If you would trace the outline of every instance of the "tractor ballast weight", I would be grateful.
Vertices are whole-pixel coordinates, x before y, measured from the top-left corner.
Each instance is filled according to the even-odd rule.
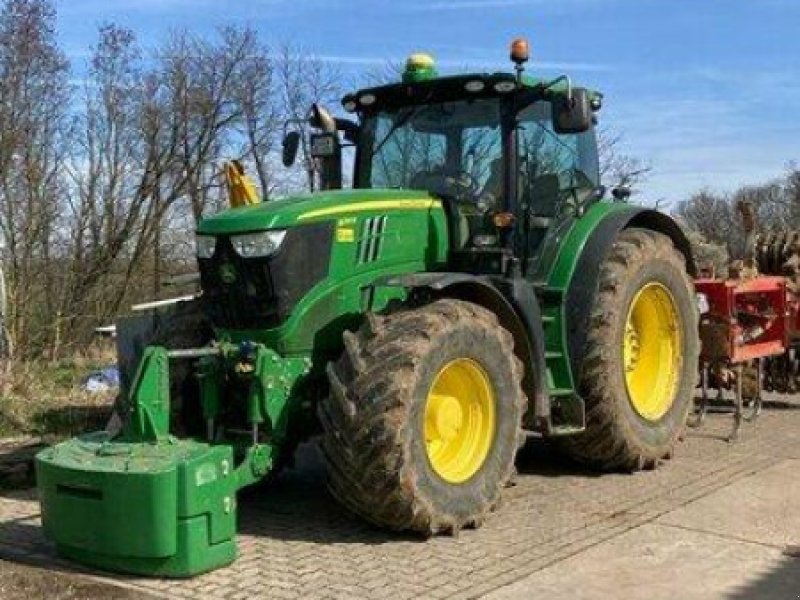
[[[283,359],[264,346],[247,347],[245,356],[240,346],[220,345],[213,349],[206,348],[170,351],[155,346],[147,347],[132,385],[124,429],[115,437],[105,431],[84,435],[40,452],[37,462],[37,479],[42,495],[43,524],[46,534],[55,540],[59,551],[67,557],[104,568],[148,575],[185,577],[227,564],[235,558],[236,494],[239,489],[262,479],[273,467],[285,430],[285,408],[297,379],[309,371],[308,359]],[[235,444],[217,444],[190,439],[178,439],[170,433],[170,399],[169,360],[199,359],[200,399],[204,418],[211,423],[220,410],[219,371],[226,365],[248,365],[238,375],[248,388],[247,407],[250,421],[255,424],[270,423],[271,443],[263,443],[257,426],[238,435],[251,441],[239,459],[234,454]]]
[[[577,459],[607,469],[633,469],[651,466],[671,451],[688,413],[697,355],[697,315],[689,273],[695,273],[688,242],[674,222],[660,213],[602,199],[592,114],[600,109],[601,94],[574,87],[565,76],[552,81],[527,77],[521,70],[527,54],[516,46],[516,72],[438,77],[429,57],[414,55],[401,83],[358,91],[343,98],[344,111],[359,114],[359,124],[314,107],[310,125],[320,129],[307,164],[324,164],[318,193],[243,206],[203,219],[196,233],[202,309],[213,328],[213,341],[200,347],[177,347],[161,334],[152,338],[127,389],[120,432],[87,434],[41,452],[37,464],[45,532],[63,555],[100,568],[150,575],[186,577],[226,564],[235,558],[236,491],[279,470],[298,442],[322,432],[321,447],[327,461],[330,492],[347,508],[380,526],[430,535],[482,524],[512,476],[515,453],[529,431],[556,438],[559,447]],[[354,190],[339,190],[339,132],[356,144]],[[299,138],[291,131],[284,158],[292,162]],[[609,431],[620,437],[611,445],[603,436]],[[679,330],[664,345],[661,334]]]

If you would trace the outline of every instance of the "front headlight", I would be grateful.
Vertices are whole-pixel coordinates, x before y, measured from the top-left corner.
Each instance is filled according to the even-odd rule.
[[[199,258],[204,259],[208,259],[212,257],[214,253],[216,245],[216,239],[214,236],[204,235],[196,235],[196,253]]]
[[[273,230],[249,234],[234,236],[230,237],[233,248],[241,257],[245,258],[266,257],[276,252],[279,248],[286,234],[286,230]]]

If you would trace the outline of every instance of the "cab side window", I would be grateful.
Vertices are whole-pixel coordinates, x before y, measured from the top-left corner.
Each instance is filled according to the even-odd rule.
[[[400,129],[389,138],[381,152],[376,155],[372,167],[372,187],[425,189],[429,178],[439,176],[444,167],[447,154],[447,137],[441,132],[418,132],[409,127]],[[377,123],[375,137],[382,140],[393,128],[393,121],[389,118],[380,118]]]
[[[559,135],[553,130],[549,103],[542,101],[532,105],[521,113],[518,135],[518,148],[520,159],[520,170],[519,189],[522,202],[530,207],[531,214],[550,219],[554,218],[562,211],[572,209],[580,200],[578,192],[584,190],[593,191],[598,184],[599,177],[593,130],[579,134]]]

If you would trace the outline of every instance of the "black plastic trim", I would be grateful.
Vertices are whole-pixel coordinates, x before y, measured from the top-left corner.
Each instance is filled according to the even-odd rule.
[[[214,255],[208,259],[198,259],[203,295],[201,300],[214,326],[225,329],[263,329],[277,327],[287,319],[296,305],[311,288],[328,275],[333,236],[333,222],[328,221],[289,228],[279,250],[269,257],[242,258],[233,249],[229,235],[218,236]],[[231,281],[224,281],[221,274],[223,267],[233,274]]]

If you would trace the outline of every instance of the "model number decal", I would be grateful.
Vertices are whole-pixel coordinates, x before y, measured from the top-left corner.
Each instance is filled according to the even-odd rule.
[[[336,242],[355,242],[355,236],[354,229],[350,227],[338,227],[336,231]]]

